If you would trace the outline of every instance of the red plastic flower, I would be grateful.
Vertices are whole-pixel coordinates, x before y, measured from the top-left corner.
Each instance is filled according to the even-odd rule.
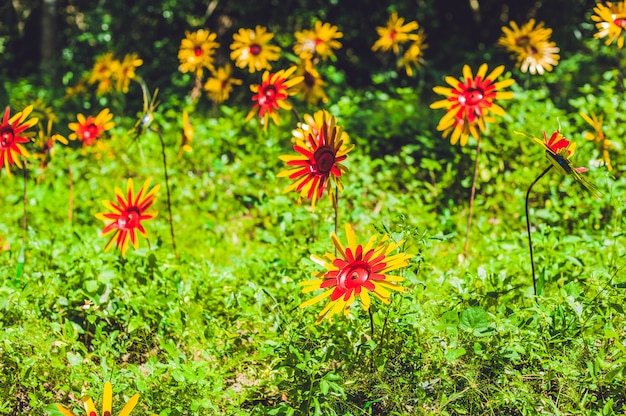
[[[147,238],[147,234],[142,224],[142,221],[151,219],[157,216],[158,212],[147,212],[156,199],[156,194],[160,188],[158,184],[149,191],[150,179],[146,181],[135,196],[133,182],[129,177],[127,184],[127,190],[125,195],[120,189],[116,187],[116,202],[106,200],[101,202],[110,212],[96,214],[96,217],[108,223],[102,231],[103,236],[112,232],[114,233],[105,247],[106,252],[112,245],[115,241],[117,248],[121,249],[122,256],[125,255],[128,245],[129,239],[135,249],[138,249],[138,243],[137,232]]]
[[[251,85],[250,89],[254,94],[251,99],[255,102],[252,109],[246,117],[246,121],[250,120],[258,108],[258,117],[262,119],[265,129],[267,127],[270,116],[276,125],[279,121],[278,110],[281,108],[287,110],[292,110],[291,104],[286,101],[289,96],[297,92],[288,90],[303,80],[304,76],[299,76],[289,79],[290,76],[296,71],[297,67],[293,66],[286,70],[281,70],[272,74],[265,70],[263,76],[261,85]]]
[[[69,135],[70,139],[75,140],[77,139],[82,141],[84,146],[92,146],[101,135],[104,132],[114,127],[113,116],[106,107],[95,118],[89,115],[86,119],[82,113],[77,115],[77,122],[70,123],[69,128],[74,132]]]
[[[331,238],[339,256],[328,252],[322,257],[312,255],[311,259],[328,270],[313,273],[315,279],[299,283],[303,287],[303,294],[319,289],[329,289],[313,298],[302,303],[299,307],[304,308],[330,297],[329,302],[319,315],[316,323],[340,313],[347,315],[354,300],[359,297],[365,310],[369,309],[371,302],[370,293],[386,304],[390,303],[390,290],[404,292],[404,288],[395,284],[404,280],[402,276],[394,276],[387,274],[394,270],[407,266],[412,255],[404,253],[390,254],[404,242],[390,242],[387,235],[378,242],[376,236],[371,237],[365,245],[356,243],[355,233],[349,223],[345,227],[348,245],[344,248],[334,232]]]
[[[277,177],[288,177],[295,181],[285,189],[284,193],[292,191],[300,192],[300,198],[305,197],[310,200],[314,211],[316,203],[328,186],[330,195],[331,199],[334,191],[328,184],[334,182],[338,190],[344,190],[340,178],[348,169],[339,163],[347,159],[347,154],[355,145],[345,145],[342,138],[344,129],[335,125],[335,118],[325,111],[320,124],[321,125],[311,126],[308,136],[308,146],[304,147],[299,144],[294,145],[293,149],[299,154],[295,155],[283,155],[279,158],[287,163],[287,168],[279,173]]]
[[[455,144],[460,138],[462,146],[466,144],[469,133],[478,134],[476,129],[469,126],[478,126],[481,131],[485,130],[484,117],[491,113],[502,116],[506,114],[504,109],[494,102],[497,100],[513,98],[513,93],[498,90],[512,85],[515,81],[511,79],[495,82],[504,70],[504,66],[497,67],[486,77],[488,65],[483,63],[474,77],[468,64],[463,67],[463,79],[458,80],[450,76],[445,77],[445,81],[453,88],[445,87],[434,87],[433,91],[448,98],[434,102],[430,107],[434,109],[444,108],[448,111],[440,120],[437,130],[446,131],[451,127],[455,127],[451,137],[451,143]]]
[[[10,118],[10,107],[6,108],[0,127],[0,172],[4,166],[6,166],[7,176],[11,176],[10,166],[15,165],[22,169],[22,164],[20,160],[20,156],[28,156],[28,152],[23,148],[22,143],[28,143],[30,134],[24,131],[33,126],[39,121],[37,117],[26,120],[32,111],[33,105],[27,107],[22,111]]]

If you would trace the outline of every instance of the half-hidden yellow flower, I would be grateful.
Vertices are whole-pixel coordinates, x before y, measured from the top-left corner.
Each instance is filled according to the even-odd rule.
[[[605,137],[603,130],[603,121],[604,117],[602,115],[596,116],[592,111],[589,116],[582,112],[580,112],[581,117],[593,128],[594,132],[585,132],[584,137],[588,140],[596,142],[601,145],[602,159],[608,171],[612,171],[613,169],[610,157],[608,150],[612,147],[612,145],[609,139]]]
[[[340,177],[349,170],[340,163],[345,160],[354,146],[345,144],[342,139],[343,135],[343,129],[336,125],[336,119],[329,113],[323,110],[319,124],[314,120],[315,125],[307,131],[307,144],[302,146],[296,143],[293,148],[298,154],[294,155],[283,155],[279,158],[287,163],[287,168],[279,173],[277,177],[287,177],[293,181],[282,193],[294,191],[299,193],[299,204],[303,197],[311,200],[312,209],[315,210],[316,204],[327,187],[329,191],[329,197],[335,204],[333,182],[338,191],[344,190]]]
[[[242,85],[242,80],[234,78],[232,75],[232,67],[230,64],[226,64],[213,72],[211,76],[204,85],[204,88],[210,100],[216,103],[221,103],[227,100],[231,93],[234,85]]]
[[[399,53],[399,45],[411,41],[415,41],[419,39],[420,35],[417,33],[411,33],[419,28],[418,22],[414,21],[404,24],[404,18],[398,17],[398,13],[394,11],[390,16],[386,27],[377,27],[376,30],[380,38],[376,41],[372,47],[373,52],[380,50],[385,52],[391,49],[397,56]]]
[[[311,148],[311,144],[309,140],[309,135],[316,137],[320,134],[320,130],[326,125],[330,128],[333,124],[337,124],[334,118],[327,110],[318,110],[312,115],[306,114],[302,117],[303,121],[297,123],[297,127],[292,132],[292,143],[304,148]],[[339,138],[342,142],[344,146],[350,145],[350,139],[348,134],[341,128],[341,134]]]
[[[188,111],[184,108],[182,115],[182,132],[181,145],[178,154],[178,158],[182,157],[183,152],[192,152],[191,142],[193,139],[194,134],[194,130],[189,120]]]
[[[413,41],[410,45],[405,51],[402,57],[398,63],[398,67],[404,67],[406,72],[408,76],[413,76],[413,68],[417,69],[420,67],[424,60],[423,61],[424,50],[429,46],[424,43],[425,36],[421,30],[418,33],[419,38]]]
[[[143,60],[135,53],[125,55],[122,61],[113,65],[113,77],[116,81],[116,90],[120,92],[127,93],[129,90],[130,81],[137,79],[135,69],[143,64]]]
[[[316,105],[321,100],[324,104],[329,100],[323,88],[326,83],[322,79],[319,73],[315,68],[310,60],[303,60],[298,66],[296,73],[297,76],[303,76],[303,81],[297,84],[294,88],[296,94],[301,96],[301,99],[311,105]]]
[[[112,416],[112,386],[110,382],[105,382],[102,401],[102,416]],[[119,413],[118,416],[127,416],[130,414],[137,404],[139,399],[139,394],[137,393],[131,397]],[[97,416],[98,414],[96,407],[91,397],[85,395],[82,399],[84,405],[86,416]],[[65,416],[77,416],[75,413],[60,404],[56,404],[57,409]],[[154,414],[150,416],[158,416]]]
[[[511,85],[515,82],[512,78],[497,82],[496,79],[504,72],[504,66],[499,66],[486,76],[488,68],[487,64],[482,64],[474,77],[471,69],[467,64],[463,68],[463,79],[456,79],[448,75],[444,80],[452,87],[434,87],[433,91],[447,98],[431,103],[430,108],[437,109],[442,108],[446,109],[446,113],[441,119],[437,127],[439,131],[446,131],[452,128],[451,143],[455,144],[459,141],[463,147],[466,143],[470,134],[478,140],[480,139],[480,132],[485,132],[485,121],[492,121],[487,116],[491,114],[501,116],[505,115],[505,110],[497,104],[496,100],[512,99],[514,93],[500,90]]]
[[[215,42],[217,34],[204,29],[201,29],[194,32],[185,31],[185,37],[181,41],[180,47],[178,53],[178,58],[180,62],[179,70],[184,73],[193,72],[197,78],[201,77],[205,68],[211,71],[214,71],[213,60],[215,49],[219,47],[219,43]]]
[[[512,53],[517,62],[517,66],[523,72],[537,73],[542,74],[546,71],[551,71],[557,64],[560,58],[558,54],[559,50],[555,43],[549,40],[553,30],[543,26],[543,22],[538,23],[535,27],[535,20],[531,19],[530,21],[520,27],[513,21],[509,22],[511,27],[502,27],[503,34],[497,43]]]
[[[112,90],[113,86],[112,81],[113,73],[121,64],[118,60],[114,58],[113,52],[108,52],[98,57],[95,62],[87,82],[91,85],[95,83],[98,83],[96,94],[99,95],[105,94]]]
[[[45,130],[41,124],[39,130],[34,140],[35,149],[34,153],[34,157],[40,160],[40,167],[45,168],[49,163],[52,157],[54,144],[57,141],[67,145],[68,141],[65,137],[57,133],[52,134],[52,128],[53,122],[52,118],[49,118]]]
[[[148,191],[151,179],[147,179],[136,195],[134,191],[133,180],[128,178],[125,194],[119,187],[115,187],[116,201],[103,200],[102,203],[110,212],[99,213],[95,215],[98,219],[104,220],[106,224],[102,232],[103,237],[112,232],[113,234],[104,248],[106,252],[115,242],[117,247],[121,251],[121,255],[124,256],[128,247],[129,240],[136,250],[138,247],[138,233],[147,238],[147,233],[143,226],[142,221],[148,220],[157,216],[157,212],[147,212],[156,199],[156,193],[160,190],[160,185],[157,185]]]
[[[377,236],[373,236],[364,244],[358,243],[354,231],[350,225],[346,224],[345,228],[347,243],[345,247],[334,232],[331,238],[337,254],[327,252],[322,258],[312,254],[311,259],[327,270],[313,272],[314,279],[299,283],[303,288],[303,293],[308,293],[320,289],[326,289],[324,292],[302,303],[299,307],[304,308],[325,300],[330,300],[318,315],[317,323],[339,314],[348,315],[352,304],[358,297],[361,302],[364,310],[368,310],[371,304],[371,294],[386,304],[390,303],[391,291],[406,292],[405,288],[396,284],[403,281],[403,277],[388,273],[407,266],[412,255],[404,253],[391,254],[402,245],[403,241],[396,242],[390,241],[388,236],[384,236],[379,242]]]
[[[295,32],[296,42],[293,49],[295,53],[300,59],[305,60],[321,57],[324,60],[335,57],[334,50],[341,48],[342,44],[337,40],[343,37],[343,33],[338,31],[338,27],[327,23],[323,23],[317,20],[313,29]]]
[[[257,25],[255,29],[248,29],[240,28],[238,32],[233,35],[234,42],[230,45],[231,52],[230,57],[234,60],[237,67],[242,68],[248,67],[250,73],[267,69],[271,69],[270,61],[274,61],[279,58],[280,48],[269,43],[275,35],[269,33],[265,27]]]
[[[245,120],[251,120],[258,108],[258,116],[261,120],[266,130],[270,117],[275,124],[279,124],[278,109],[291,110],[292,106],[287,100],[288,96],[296,94],[292,87],[303,81],[303,76],[297,76],[290,78],[296,70],[297,66],[293,66],[286,70],[281,70],[275,73],[265,71],[262,77],[262,83],[259,85],[251,85],[250,88],[253,93],[252,99],[255,103]]]
[[[626,1],[615,2],[607,2],[604,4],[598,3],[594,9],[595,14],[591,17],[593,21],[597,22],[596,25],[598,32],[594,34],[594,38],[602,38],[607,37],[605,42],[607,46],[617,40],[617,47],[622,48],[624,44],[624,31],[626,27]]]

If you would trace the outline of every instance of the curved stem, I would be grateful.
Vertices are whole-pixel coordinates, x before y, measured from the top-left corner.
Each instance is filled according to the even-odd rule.
[[[159,129],[152,129],[152,131],[156,132],[159,137],[161,143],[164,173],[166,186],[167,196],[167,203],[168,207],[169,219],[170,231],[175,255],[178,259],[179,255],[176,247],[176,243],[174,231],[172,211],[171,204],[171,197],[167,167],[166,154],[165,149],[165,145],[163,137]]]
[[[474,167],[474,171],[469,205],[469,209],[467,223],[467,227],[463,252],[467,257],[467,253],[469,244],[469,237],[471,226],[472,215],[473,211],[473,207],[475,196],[478,171],[480,150],[480,145],[481,141],[480,138],[477,142],[476,155]]]
[[[525,201],[525,208],[526,220],[528,236],[529,248],[531,263],[533,284],[534,294],[537,298],[537,287],[535,271],[535,267],[533,253],[533,248],[532,244],[530,223],[529,214],[529,209],[528,204],[530,192],[535,184],[546,174],[550,171],[553,165],[549,165],[531,184],[528,189],[526,194]]]

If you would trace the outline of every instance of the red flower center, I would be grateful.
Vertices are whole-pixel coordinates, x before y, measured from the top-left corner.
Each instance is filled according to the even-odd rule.
[[[337,288],[338,288],[344,291],[362,286],[370,278],[371,268],[367,262],[361,261],[353,261],[355,262],[349,263],[342,268],[337,275]]]
[[[394,40],[397,35],[397,32],[395,30],[391,30],[388,36],[390,40]]]
[[[626,17],[619,17],[615,19],[614,18],[613,23],[616,25],[622,28],[625,28],[626,26]]]
[[[264,87],[261,94],[259,94],[258,101],[260,106],[269,106],[273,104],[276,100],[277,91],[275,85],[271,84]]]
[[[458,102],[462,105],[471,106],[477,106],[483,101],[484,97],[484,92],[481,88],[477,88],[471,87],[473,88],[469,88],[461,93],[458,98]]]
[[[12,146],[14,142],[14,131],[12,127],[10,126],[5,126],[0,129],[0,148],[8,148]]]
[[[336,156],[334,150],[329,146],[322,146],[315,151],[313,155],[313,160],[310,168],[311,172],[319,176],[327,176],[333,167],[335,162]]]
[[[249,46],[249,50],[252,55],[259,55],[261,52],[261,46],[257,44],[253,44]]]
[[[111,416],[111,412],[107,411],[106,410],[103,414],[103,416]]]
[[[138,227],[140,219],[140,212],[137,207],[131,206],[122,212],[117,220],[118,228],[121,230],[130,230]]]
[[[197,57],[201,56],[203,54],[203,50],[202,49],[200,46],[196,46],[194,49],[194,55]]]
[[[516,46],[520,46],[520,47],[524,48],[529,45],[530,41],[530,37],[528,35],[524,35],[517,38],[516,38],[515,42]]]

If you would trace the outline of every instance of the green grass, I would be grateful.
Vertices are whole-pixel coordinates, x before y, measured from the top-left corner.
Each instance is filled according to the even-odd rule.
[[[491,126],[483,142],[469,254],[462,256],[475,145],[453,148],[435,132],[432,112],[407,88],[391,94],[369,93],[348,95],[330,108],[357,145],[345,163],[349,169],[339,201],[340,239],[344,223],[350,222],[362,239],[387,232],[415,256],[403,272],[407,294],[394,294],[392,304],[373,303],[374,337],[368,314],[357,305],[350,316],[315,325],[318,305],[303,310],[297,306],[310,297],[297,286],[319,268],[309,257],[332,250],[333,210],[325,197],[314,213],[293,194],[281,194],[288,181],[275,175],[284,167],[278,156],[290,152],[290,131],[296,120],[284,113],[282,126],[263,132],[255,122],[241,123],[247,111],[223,106],[214,119],[200,113],[190,115],[195,129],[193,152],[177,158],[180,129],[179,112],[166,109],[154,122],[165,130],[174,222],[179,258],[174,255],[170,235],[159,137],[149,132],[133,144],[126,133],[135,121],[120,115],[110,141],[113,158],[84,154],[79,147],[60,147],[46,171],[29,164],[27,187],[27,225],[24,273],[16,278],[22,235],[23,185],[19,170],[12,181],[2,174],[0,234],[12,247],[0,255],[0,414],[57,415],[53,402],[78,409],[83,393],[99,402],[105,380],[113,382],[115,414],[136,391],[142,397],[133,414],[186,415],[302,414],[373,415],[619,414],[626,411],[624,341],[624,226],[621,213],[626,192],[620,177],[626,159],[616,151],[612,176],[599,166],[587,173],[604,194],[599,200],[584,193],[569,179],[552,172],[537,184],[531,196],[532,231],[541,297],[533,297],[524,213],[524,195],[529,184],[548,164],[540,147],[512,132],[520,129],[536,136],[556,129],[558,116],[563,134],[579,142],[576,165],[586,165],[596,150],[578,135],[586,127],[575,112],[556,108],[543,89],[524,91],[516,86],[517,99],[512,101],[502,122]],[[98,236],[103,223],[93,216],[131,176],[138,187],[148,177],[163,185],[156,206],[158,217],[146,223],[149,239],[121,259],[116,251],[102,252],[107,239]],[[73,220],[68,222],[70,180],[73,194]],[[98,308],[80,309],[87,298]],[[573,101],[578,110],[594,104]],[[409,105],[415,112],[399,113]]]

